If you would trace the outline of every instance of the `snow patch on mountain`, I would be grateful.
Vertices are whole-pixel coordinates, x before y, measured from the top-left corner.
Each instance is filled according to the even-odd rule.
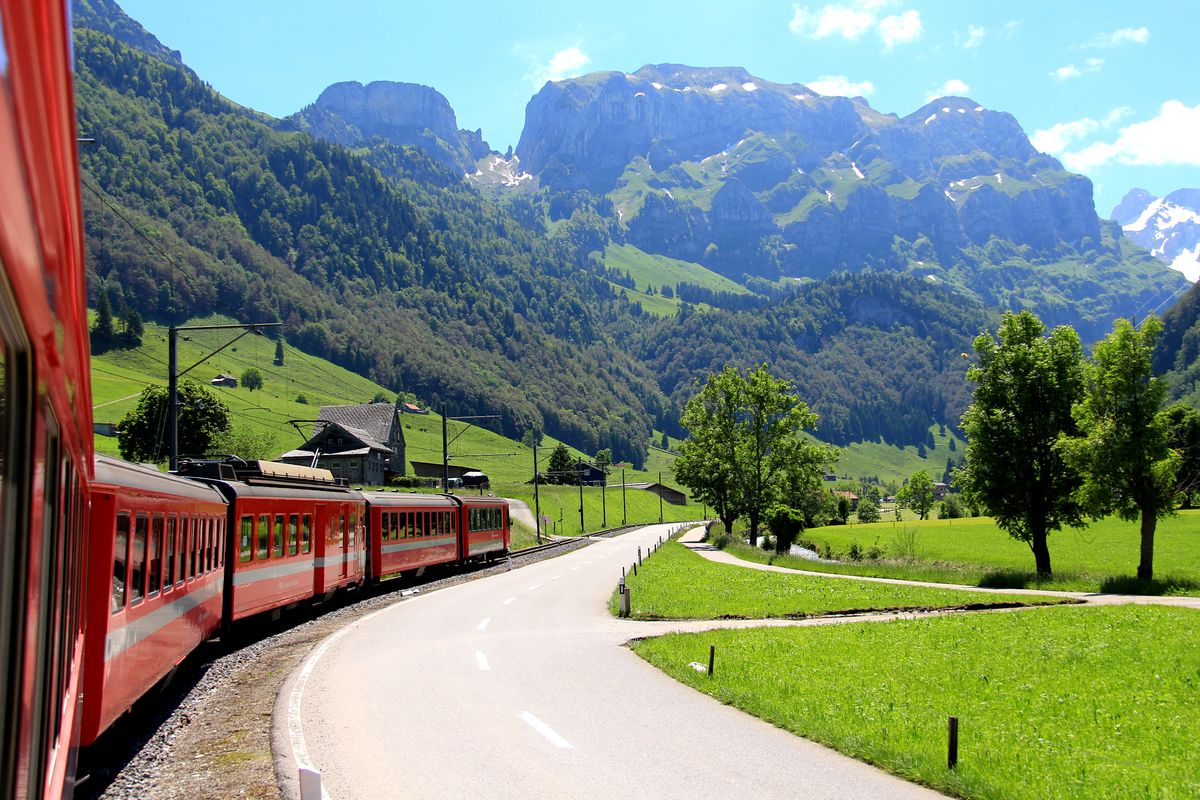
[[[1150,250],[1151,254],[1168,264],[1194,282],[1200,279],[1200,209],[1194,208],[1195,190],[1180,190],[1162,198],[1157,198],[1141,189],[1133,189],[1112,212],[1113,218],[1132,220],[1123,225],[1123,231],[1136,243]]]

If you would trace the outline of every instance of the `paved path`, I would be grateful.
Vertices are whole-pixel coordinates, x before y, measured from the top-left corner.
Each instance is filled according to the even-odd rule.
[[[1144,604],[1149,605],[1167,605],[1200,609],[1200,597],[1180,596],[1127,595],[1031,589],[984,588],[975,586],[850,575],[794,569],[746,561],[701,541],[704,534],[703,528],[696,527],[679,538],[683,544],[710,561],[761,570],[819,577],[979,592],[1006,594],[1022,594],[1067,597],[1092,605]]]
[[[614,619],[605,607],[623,568],[671,528],[657,524],[515,571],[403,601],[347,627],[317,648],[285,686],[280,700],[290,711],[275,718],[301,761],[318,767],[331,798],[687,798],[935,798],[941,796],[774,727],[674,681],[622,646],[631,637],[719,627],[840,623],[844,620],[685,622],[636,622]],[[873,615],[855,621],[912,615]]]
[[[510,516],[525,525],[534,530],[536,527],[534,514],[525,501],[517,499],[505,498],[508,504]]]

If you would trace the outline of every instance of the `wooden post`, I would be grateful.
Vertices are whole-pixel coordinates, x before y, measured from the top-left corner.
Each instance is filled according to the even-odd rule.
[[[715,651],[715,645],[710,645],[710,650],[708,666],[708,676],[712,677],[714,671]]]
[[[948,768],[952,769],[956,768],[958,760],[958,718],[954,716],[948,717]]]
[[[632,566],[632,572],[633,576],[637,576],[637,563],[635,562]]]
[[[642,562],[642,550],[640,546],[638,548],[638,563],[641,564]]]

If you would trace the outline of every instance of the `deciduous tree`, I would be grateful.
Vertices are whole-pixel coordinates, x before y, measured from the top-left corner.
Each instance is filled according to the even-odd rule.
[[[240,378],[241,385],[251,391],[261,389],[263,385],[263,379],[261,374],[257,368],[251,367],[243,372]]]
[[[162,459],[167,449],[166,413],[167,407],[167,387],[152,384],[143,390],[136,407],[121,420],[117,446],[122,457],[131,461],[156,462]],[[230,425],[228,408],[209,390],[192,381],[185,381],[179,385],[178,440],[180,453],[187,455],[203,455],[209,452],[214,438],[227,431]]]
[[[961,488],[969,505],[986,510],[1010,536],[1030,546],[1039,576],[1053,574],[1047,539],[1049,532],[1084,524],[1082,510],[1073,492],[1082,484],[1079,472],[1065,461],[1057,443],[1061,435],[1072,436],[1079,430],[1071,409],[1083,396],[1084,372],[1080,339],[1072,328],[1060,325],[1046,337],[1044,325],[1032,313],[1006,314],[998,331],[999,341],[984,333],[973,342],[979,361],[968,369],[967,377],[976,384],[974,400],[961,421],[967,440],[965,466],[955,474],[955,485]]]
[[[921,520],[926,519],[933,505],[935,498],[933,481],[925,470],[919,470],[911,476],[905,486],[901,488],[896,497],[898,505],[915,511]]]
[[[1151,375],[1151,356],[1163,323],[1151,316],[1137,330],[1130,321],[1118,318],[1110,335],[1095,346],[1094,363],[1088,367],[1086,396],[1073,410],[1082,435],[1062,440],[1066,455],[1085,477],[1080,494],[1089,513],[1096,517],[1115,512],[1129,522],[1140,517],[1140,555],[1137,579],[1149,582],[1153,576],[1154,536],[1159,515],[1173,513],[1176,476],[1181,458],[1168,444],[1168,421],[1159,413],[1166,394],[1166,384]]]

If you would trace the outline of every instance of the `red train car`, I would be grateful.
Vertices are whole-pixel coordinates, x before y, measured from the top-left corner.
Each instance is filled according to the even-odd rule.
[[[178,474],[213,485],[228,500],[228,527],[236,534],[228,539],[224,618],[226,623],[330,595],[339,588],[361,584],[365,577],[366,548],[365,525],[366,509],[362,494],[336,482],[330,472],[271,462],[244,462],[182,461]]]
[[[87,699],[82,720],[81,744],[87,745],[221,626],[224,548],[227,502],[211,486],[97,455],[90,516],[87,617],[84,651],[84,694]]]
[[[507,553],[510,545],[509,511],[507,501],[502,498],[465,495],[457,498],[462,505],[460,527],[464,533],[460,542],[460,559],[464,561],[481,559],[492,560]]]
[[[84,516],[91,466],[91,406],[81,210],[72,89],[69,18],[65,2],[41,0],[0,0],[0,335],[0,693],[0,797],[35,798],[69,793],[78,728],[79,673],[82,643]]]
[[[379,492],[364,494],[369,504],[368,521],[369,548],[368,555],[368,573],[373,581],[392,574],[413,571],[417,573],[433,565],[459,561],[461,550],[459,533],[462,529],[460,503],[453,497],[442,495]]]

